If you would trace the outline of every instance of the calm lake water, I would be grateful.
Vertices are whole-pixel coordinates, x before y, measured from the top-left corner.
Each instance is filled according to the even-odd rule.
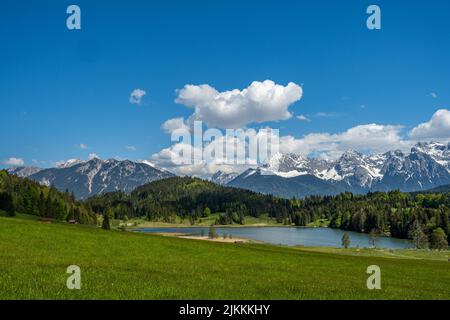
[[[273,244],[293,246],[299,245],[306,246],[316,246],[341,247],[341,241],[344,231],[338,229],[324,228],[275,227],[216,227],[217,234],[222,237],[223,233],[230,234],[235,238],[245,238]],[[145,228],[135,229],[139,232],[150,233],[183,233],[193,235],[201,235],[203,229],[204,235],[208,235],[209,227],[192,227],[170,228]],[[397,249],[413,247],[412,243],[407,240],[379,236],[377,243],[377,247],[382,248]],[[369,235],[355,232],[348,232],[350,237],[350,247],[370,247],[369,240]]]

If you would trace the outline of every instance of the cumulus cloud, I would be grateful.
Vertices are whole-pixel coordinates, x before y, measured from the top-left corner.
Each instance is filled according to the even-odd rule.
[[[403,126],[397,125],[364,124],[353,127],[343,132],[334,134],[326,133],[314,133],[308,134],[299,139],[289,135],[280,137],[280,153],[287,153],[292,152],[307,155],[312,155],[327,158],[337,158],[344,152],[349,149],[353,149],[368,153],[379,153],[394,149],[399,149],[406,151],[410,148],[411,142],[404,140],[401,133]]]
[[[450,140],[450,111],[446,109],[440,109],[434,113],[431,119],[427,122],[422,123],[417,126],[410,131],[409,136],[411,139],[418,140],[443,140],[447,141]]]
[[[25,163],[23,159],[21,158],[12,157],[2,162],[6,165],[11,166],[23,166]]]
[[[250,139],[261,139],[266,138],[269,128],[257,132],[253,130],[245,130],[248,134],[243,137],[229,137],[223,136],[205,143],[202,150],[185,142],[178,142],[169,147],[162,150],[152,156],[152,161],[157,165],[178,174],[187,175],[208,176],[220,170],[227,172],[240,172],[244,170],[264,163],[270,156],[270,152],[263,150],[262,155],[258,153],[258,157],[249,157],[248,147]],[[324,133],[311,133],[299,138],[290,135],[280,136],[278,149],[273,147],[272,151],[283,153],[296,153],[305,155],[330,159],[336,159],[349,149],[354,149],[366,153],[381,153],[394,149],[398,149],[407,152],[414,143],[402,138],[403,126],[397,125],[363,124],[353,127],[345,131],[336,134]],[[244,158],[237,156],[235,163],[217,161],[217,157],[207,157],[223,148],[227,149],[230,147],[239,148],[245,152]],[[194,163],[181,163],[173,160],[179,158],[182,151],[188,150]]]
[[[176,118],[170,119],[163,123],[162,128],[165,131],[170,134],[176,130],[182,129],[183,130],[189,131],[189,127],[185,122],[184,118],[182,117],[178,117],[180,118]]]
[[[220,170],[224,172],[240,172],[250,167],[255,167],[261,162],[265,162],[270,156],[279,151],[275,138],[278,135],[277,130],[273,130],[269,128],[265,128],[258,131],[253,129],[241,130],[237,130],[234,135],[222,135],[221,131],[214,129],[205,131],[203,148],[191,145],[189,141],[183,141],[175,143],[171,146],[162,150],[151,157],[151,161],[156,165],[167,169],[179,175],[193,175],[206,177]]]
[[[136,104],[140,105],[144,96],[146,95],[146,91],[138,88],[132,91],[129,98],[129,102],[132,104]]]
[[[321,132],[310,133],[300,137],[289,135],[279,136],[279,153],[296,153],[308,156],[332,159],[340,157],[345,151],[352,149],[368,154],[382,153],[388,151],[398,149],[406,153],[418,141],[429,141],[446,142],[450,141],[450,110],[442,109],[435,112],[430,120],[420,124],[407,133],[402,125],[394,124],[381,124],[373,123],[357,125],[344,131],[335,133]],[[203,145],[203,150],[197,146],[193,147],[188,143],[176,141],[173,145],[160,151],[152,156],[152,161],[157,165],[165,168],[175,173],[185,175],[209,176],[219,170],[227,172],[241,172],[248,168],[260,165],[263,159],[249,159],[244,163],[239,161],[235,164],[223,163],[204,157],[212,150],[221,150],[217,146],[228,146],[233,145],[244,150],[249,141],[240,137],[227,140],[224,136],[217,139],[207,140]],[[195,164],[180,164],[173,161],[179,157],[180,150],[186,150],[190,148]],[[183,118],[172,119],[163,126],[166,131],[170,132],[186,125]],[[261,133],[248,128],[246,131],[255,131],[246,138],[261,137]],[[306,116],[297,116],[299,120],[305,121]],[[215,96],[214,90],[208,94]],[[313,116],[326,116],[317,114]],[[194,93],[197,98],[201,99]]]
[[[203,120],[209,127],[228,128],[238,128],[243,127],[251,123],[260,123],[270,121],[276,121],[289,119],[292,115],[288,108],[294,103],[300,100],[302,96],[302,88],[298,85],[292,82],[285,86],[277,84],[270,80],[267,80],[263,82],[255,81],[248,87],[242,90],[236,89],[229,91],[219,92],[214,88],[206,84],[200,85],[186,85],[181,89],[177,91],[176,102],[195,109],[195,111],[192,117],[197,120]]]

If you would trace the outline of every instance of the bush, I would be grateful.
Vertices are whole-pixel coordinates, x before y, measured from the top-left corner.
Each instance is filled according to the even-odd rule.
[[[446,250],[448,247],[447,237],[443,229],[439,227],[435,229],[434,229],[431,235],[430,247],[433,249],[444,250]]]

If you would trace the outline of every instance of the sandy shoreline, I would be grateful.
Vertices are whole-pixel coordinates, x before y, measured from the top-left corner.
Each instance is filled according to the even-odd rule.
[[[254,242],[249,239],[243,238],[225,238],[218,236],[220,237],[214,238],[210,238],[207,236],[199,236],[191,235],[183,233],[176,233],[163,232],[159,233],[152,233],[155,234],[165,236],[182,238],[187,239],[191,239],[209,241],[215,242],[232,243],[245,243]]]

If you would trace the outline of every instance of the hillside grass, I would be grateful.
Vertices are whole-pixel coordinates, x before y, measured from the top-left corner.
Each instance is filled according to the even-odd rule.
[[[439,250],[419,249],[400,249],[370,248],[350,248],[346,249],[342,248],[318,247],[300,247],[299,249],[303,251],[312,252],[310,251],[317,252],[328,253],[345,255],[358,256],[374,257],[397,258],[405,259],[426,260],[432,260],[448,262],[450,259],[450,250],[445,250],[437,251]]]
[[[450,263],[443,261],[362,256],[331,252],[318,252],[313,250],[256,244],[228,244],[119,231],[106,231],[93,227],[60,223],[51,224],[17,218],[0,218],[0,299],[450,299]],[[82,267],[82,290],[67,290],[66,285],[66,269],[70,264]],[[367,277],[366,270],[369,265],[379,265],[382,273],[382,290],[368,290],[366,286]]]

